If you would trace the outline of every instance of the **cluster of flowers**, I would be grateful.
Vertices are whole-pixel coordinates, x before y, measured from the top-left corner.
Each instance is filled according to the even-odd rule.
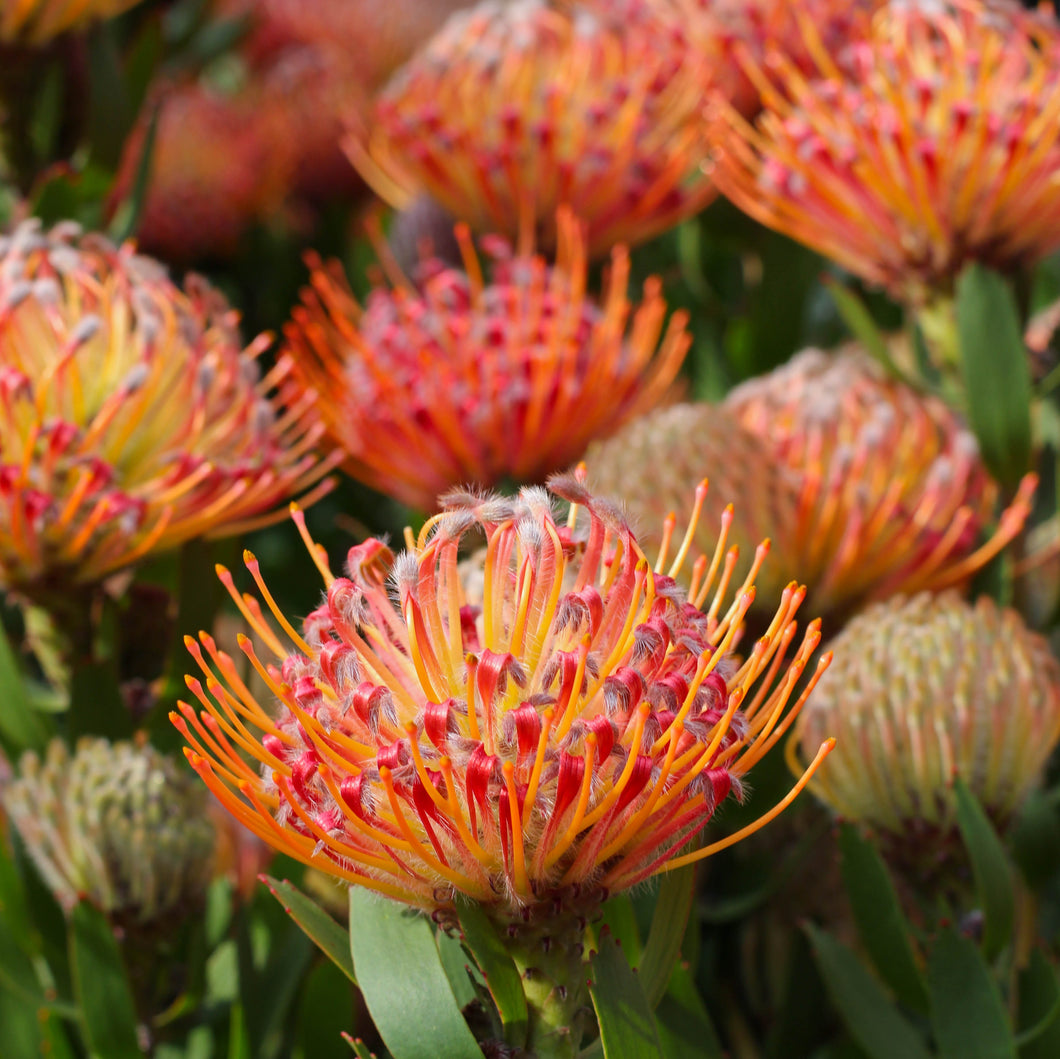
[[[971,578],[1020,534],[1032,510],[1033,475],[1003,498],[958,410],[888,373],[860,347],[807,351],[715,404],[684,402],[678,378],[690,340],[686,313],[668,313],[658,278],[632,303],[629,248],[697,213],[718,194],[915,308],[949,297],[966,262],[1024,268],[1060,246],[1060,54],[1060,27],[1005,0],[943,0],[938,4],[667,0],[518,0],[469,6],[438,27],[451,4],[384,4],[393,35],[364,56],[369,3],[337,16],[329,4],[269,2],[253,13],[237,94],[222,100],[202,83],[168,85],[127,147],[112,201],[124,198],[147,144],[158,139],[143,218],[143,244],[176,261],[231,250],[248,220],[270,214],[293,193],[320,197],[359,176],[399,210],[430,200],[457,221],[428,248],[414,209],[404,236],[415,252],[376,240],[383,279],[359,302],[339,265],[310,256],[311,279],[266,370],[267,337],[242,347],[234,311],[204,280],[175,285],[156,262],[64,223],[47,231],[28,221],[0,239],[0,589],[45,608],[71,584],[100,585],[157,552],[201,536],[239,535],[297,495],[304,506],[329,488],[334,468],[430,517],[399,555],[374,537],[352,548],[338,577],[294,504],[294,519],[323,581],[324,597],[296,630],[247,552],[255,596],[218,571],[245,623],[246,670],[205,631],[187,645],[200,671],[173,717],[194,769],[235,819],[270,845],[330,874],[435,914],[470,898],[503,924],[559,903],[587,902],[709,855],[776,815],[710,845],[699,836],[729,793],[742,799],[746,772],[785,736],[798,777],[837,811],[887,829],[953,826],[948,780],[959,771],[1000,820],[1012,814],[1060,739],[1060,664],[1015,612],[965,600]],[[152,867],[88,849],[115,779],[98,745],[27,760],[5,799],[12,819],[61,893],[134,891],[145,915],[186,900],[182,873],[164,902]],[[119,5],[10,5],[0,38],[26,46]],[[821,624],[795,625],[802,605],[842,632],[815,665]],[[173,841],[198,851],[187,878],[202,876],[200,835]],[[61,816],[75,837],[41,826],[41,814]],[[219,18],[247,12],[235,2],[217,4]]]

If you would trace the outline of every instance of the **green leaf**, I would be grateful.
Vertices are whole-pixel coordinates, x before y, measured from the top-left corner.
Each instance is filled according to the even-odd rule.
[[[983,956],[974,942],[947,928],[938,937],[928,957],[928,985],[932,1006],[932,1024],[941,1059],[1016,1059],[1016,1045],[1002,1001]]]
[[[590,960],[591,972],[590,993],[599,1024],[604,1059],[664,1059],[650,1002],[620,946],[606,927],[600,934],[597,951]]]
[[[1014,922],[1015,904],[1011,867],[1004,847],[988,817],[961,777],[957,776],[954,781],[958,825],[972,864],[975,885],[984,916],[983,951],[988,960],[993,960],[1010,941]]]
[[[669,987],[656,1009],[655,1018],[661,1053],[667,1059],[723,1059],[725,1055],[704,1003],[697,990],[691,974],[680,964],[673,968]]]
[[[674,968],[679,958],[681,946],[693,904],[695,875],[695,867],[690,865],[665,874],[661,882],[646,945],[639,966],[640,982],[652,1008],[657,1005],[666,991]]]
[[[303,985],[298,1015],[297,1039],[302,1053],[308,1059],[344,1059],[348,1054],[341,1035],[354,1025],[353,992],[350,981],[334,964],[320,960],[310,973]]]
[[[82,901],[74,909],[71,917],[70,956],[75,992],[83,1017],[85,1036],[93,1055],[99,1059],[143,1059],[137,1036],[137,1017],[130,984],[116,939],[103,913],[86,901]]]
[[[846,286],[836,276],[824,275],[822,281],[832,298],[841,318],[853,337],[862,344],[868,353],[885,367],[888,372],[897,378],[904,378],[903,374],[893,360],[886,339],[865,304],[855,292]]]
[[[0,985],[0,1055],[14,1057],[32,1057],[41,1055],[41,1033],[36,1010],[32,1005],[27,1004],[22,996],[17,996]]]
[[[287,880],[280,881],[264,874],[261,879],[290,916],[317,946],[352,982],[356,984],[347,931],[324,910]]]
[[[882,980],[891,988],[900,1001],[921,1014],[928,1014],[929,1002],[925,981],[914,954],[908,923],[901,909],[895,889],[883,861],[875,847],[852,824],[843,824],[840,829],[839,840],[843,878],[862,942]]]
[[[26,749],[42,749],[50,738],[50,728],[44,718],[34,711],[17,658],[5,633],[0,628],[0,745],[13,759]]]
[[[426,918],[409,913],[396,903],[382,899],[358,886],[350,886],[350,944],[355,972],[369,1011],[382,1038],[395,1059],[481,1059],[482,1053],[458,1008],[435,945],[433,928]]]
[[[1013,857],[1031,890],[1041,891],[1060,869],[1060,819],[1054,799],[1042,791],[1035,791],[1025,800],[1009,833]]]
[[[979,442],[986,465],[1003,484],[1012,488],[1029,468],[1031,456],[1031,379],[1020,319],[1014,296],[999,274],[975,262],[963,271],[957,283],[956,311],[961,361],[970,424]]]
[[[637,910],[629,892],[622,892],[608,899],[603,906],[601,925],[606,925],[621,945],[631,965],[637,968],[643,955],[643,950],[638,923]]]
[[[439,928],[435,933],[435,940],[442,965],[451,988],[457,1007],[463,1011],[480,996],[476,987],[477,977],[464,947],[456,937]]]
[[[507,1043],[513,1047],[522,1047],[526,1039],[528,1020],[527,1004],[520,974],[495,927],[479,904],[465,903],[459,906],[458,915],[464,943],[482,972],[487,987],[500,1015]]]
[[[839,1014],[852,1036],[872,1059],[932,1059],[930,1054],[914,1026],[900,1014],[882,988],[850,950],[823,931],[808,924],[807,931],[826,987]]]
[[[1036,948],[1031,953],[1028,965],[1020,974],[1018,991],[1020,1032],[1017,1042],[1020,1059],[1053,1059],[1060,1054],[1060,982],[1055,969],[1042,951]]]

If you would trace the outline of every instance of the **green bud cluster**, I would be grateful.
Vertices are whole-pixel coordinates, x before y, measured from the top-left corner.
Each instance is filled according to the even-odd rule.
[[[22,756],[17,775],[4,794],[4,804],[41,875],[60,904],[68,910],[85,896],[112,917],[141,924],[192,908],[202,898],[211,874],[216,832],[208,813],[208,795],[194,775],[148,745],[86,737],[79,741],[72,756],[62,740],[53,740],[42,759],[32,751]]]
[[[1028,629],[1016,611],[1000,608],[985,597],[970,605],[954,592],[893,598],[859,613],[831,643],[834,659],[800,717],[797,730],[803,755],[814,752],[824,732],[837,738],[836,750],[810,787],[839,815],[900,835],[929,826],[936,834],[954,829],[956,809],[951,779],[959,774],[996,822],[1005,822],[1037,782],[1060,735],[1060,666],[1042,637]]]

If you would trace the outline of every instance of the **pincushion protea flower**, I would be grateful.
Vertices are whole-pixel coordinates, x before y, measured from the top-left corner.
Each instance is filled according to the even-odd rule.
[[[237,318],[218,293],[196,278],[177,289],[157,263],[94,236],[80,237],[75,225],[60,225],[45,233],[30,221],[0,240],[0,586],[34,596],[48,588],[67,593],[72,584],[97,581],[153,552],[198,536],[240,532],[285,499],[319,481],[327,467],[312,452],[321,432],[306,400],[285,410],[274,395],[290,369],[284,361],[262,377],[255,360],[269,342],[265,335],[244,350],[238,342]]]
[[[791,576],[806,581],[815,609],[844,612],[866,600],[962,585],[1018,533],[1029,513],[1036,478],[1027,475],[991,538],[977,547],[977,540],[993,516],[999,490],[981,463],[976,442],[957,415],[936,398],[918,393],[888,374],[856,345],[832,354],[807,349],[771,374],[749,381],[731,391],[724,405],[742,424],[769,444],[778,460],[799,476],[799,496],[794,521],[776,528],[785,541],[782,554],[795,557]],[[710,467],[696,467],[696,474],[710,474]]]
[[[762,70],[744,53],[766,106],[753,127],[722,100],[717,100],[711,132],[717,147],[711,175],[721,191],[755,219],[811,246],[868,281],[916,304],[947,293],[964,264],[973,260],[1004,270],[1035,262],[1060,245],[1060,185],[1053,177],[1060,164],[1060,148],[1052,132],[1060,112],[1060,32],[1046,20],[1022,13],[1018,6],[967,0],[949,0],[938,4],[891,3],[877,11],[868,37],[844,50],[839,63],[820,44],[811,20],[801,22],[819,69],[808,79],[776,51]]]
[[[151,149],[149,178],[137,227],[139,244],[147,251],[177,263],[232,256],[249,226],[279,210],[289,187],[298,160],[293,145],[295,127],[261,79],[250,79],[233,91],[221,91],[197,81],[160,85],[154,90],[125,146],[110,198],[112,212],[133,193],[146,149]],[[154,137],[148,136],[154,122]]]
[[[1004,823],[1038,781],[1060,734],[1060,666],[1043,638],[1029,630],[1015,611],[999,608],[986,597],[969,604],[952,592],[935,597],[925,594],[876,604],[854,618],[833,642],[834,666],[799,720],[790,753],[800,741],[803,753],[813,756],[820,732],[836,733],[840,748],[812,787],[835,812],[902,836],[927,827],[941,832],[953,829],[956,817],[951,781],[958,774],[996,820]]]
[[[662,339],[665,308],[657,279],[649,281],[627,335],[629,258],[624,248],[616,248],[600,308],[587,299],[585,244],[577,223],[565,212],[559,219],[560,241],[554,266],[537,256],[515,255],[494,240],[495,265],[487,282],[465,227],[456,232],[468,266],[466,272],[427,262],[421,291],[404,285],[373,290],[364,309],[353,298],[338,263],[325,269],[314,259],[311,283],[285,332],[298,383],[314,394],[332,441],[343,450],[349,474],[413,506],[430,511],[440,493],[466,481],[487,487],[505,479],[534,482],[578,459],[591,438],[614,431],[623,421],[656,403],[673,382],[689,344],[684,313],[674,313]]]
[[[134,6],[140,0],[5,0],[0,7],[0,43],[45,44],[64,32],[81,29],[92,22],[113,17]]]
[[[460,894],[503,918],[574,895],[614,891],[707,855],[738,837],[682,854],[731,790],[740,795],[745,774],[787,730],[829,660],[823,657],[803,687],[796,687],[820,638],[813,621],[792,655],[802,589],[789,585],[768,631],[740,659],[734,655],[754,593],[751,574],[727,605],[733,557],[725,557],[726,518],[713,557],[696,559],[687,591],[673,580],[688,561],[688,537],[669,564],[665,545],[653,571],[626,523],[608,502],[592,497],[573,476],[549,484],[573,502],[567,524],[556,523],[549,493],[535,486],[511,499],[455,493],[400,557],[374,538],[350,550],[346,577],[335,577],[295,514],[326,585],[326,598],[297,631],[274,606],[254,558],[247,552],[247,566],[282,632],[274,631],[255,598],[236,591],[229,571],[219,571],[249,625],[270,645],[274,659],[260,659],[245,636],[240,646],[280,700],[274,714],[250,696],[233,660],[205,633],[187,642],[206,678],[187,680],[202,709],[185,704],[171,718],[189,742],[188,759],[218,797],[249,828],[297,859],[426,911],[449,907]],[[486,534],[482,609],[465,606],[456,563],[461,542],[476,527]],[[827,739],[808,776],[831,747]]]
[[[477,229],[516,236],[533,223],[536,237],[545,245],[552,243],[557,206],[569,206],[587,223],[589,251],[594,257],[619,242],[638,243],[701,209],[715,194],[701,167],[707,153],[702,108],[711,77],[706,59],[691,45],[684,14],[665,0],[625,0],[622,4],[576,5],[546,0],[527,0],[510,4],[485,3],[454,15],[430,43],[399,70],[380,94],[365,129],[355,130],[347,145],[355,165],[383,198],[403,208],[417,192],[427,192],[457,218]]]
[[[60,904],[69,911],[85,896],[118,922],[128,926],[178,918],[202,903],[212,872],[216,832],[208,816],[208,804],[194,778],[150,746],[85,737],[72,755],[60,739],[50,743],[43,760],[33,751],[22,756],[17,776],[5,789],[2,800],[42,877]]]

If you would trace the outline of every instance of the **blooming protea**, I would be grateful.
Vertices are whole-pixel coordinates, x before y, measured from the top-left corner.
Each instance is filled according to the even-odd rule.
[[[559,220],[560,242],[555,264],[492,243],[496,261],[487,281],[464,228],[459,231],[468,271],[426,262],[422,287],[377,287],[362,308],[354,299],[337,262],[327,269],[315,261],[310,285],[285,332],[298,383],[313,393],[332,441],[343,451],[349,474],[420,509],[432,509],[439,494],[466,481],[489,487],[503,480],[536,481],[578,459],[592,438],[611,432],[636,413],[652,406],[669,389],[688,347],[684,313],[674,314],[662,339],[665,309],[658,280],[650,280],[627,333],[629,260],[625,248],[616,248],[600,307],[588,299],[585,244],[577,223],[566,213]]]
[[[844,613],[869,599],[961,585],[1016,535],[1028,515],[1035,479],[1028,475],[991,540],[976,547],[994,512],[999,490],[981,463],[975,438],[945,404],[894,379],[857,346],[832,353],[809,349],[768,375],[744,383],[729,393],[724,406],[773,449],[774,458],[799,476],[799,496],[794,520],[776,530],[785,537],[782,555],[792,555],[795,567],[784,572],[806,583],[815,609]],[[710,466],[696,467],[695,474],[710,474]]]
[[[290,369],[285,361],[262,377],[255,360],[268,343],[264,336],[244,350],[238,340],[236,316],[218,293],[194,278],[178,289],[156,262],[63,224],[45,233],[30,221],[0,240],[0,587],[35,598],[97,581],[155,551],[201,536],[238,532],[284,500],[320,480],[325,466],[312,452],[321,432],[306,401],[283,410],[274,394]]]
[[[351,137],[348,150],[367,181],[392,205],[405,206],[417,192],[427,192],[456,217],[477,229],[515,235],[531,230],[545,246],[555,239],[556,208],[567,205],[587,223],[589,251],[593,257],[621,242],[639,243],[702,208],[715,194],[701,167],[707,153],[702,108],[711,81],[707,58],[692,46],[683,12],[666,0],[625,0],[617,4],[571,4],[556,0],[524,0],[508,4],[486,2],[453,16],[427,46],[398,71],[378,97],[365,129]]]
[[[0,7],[0,44],[7,43],[38,45],[46,44],[62,33],[82,29],[93,22],[113,17],[134,6],[140,0],[19,0],[6,0]]]
[[[814,755],[821,732],[837,735],[839,749],[813,786],[817,794],[836,812],[897,836],[951,831],[956,822],[952,778],[960,775],[996,822],[1006,821],[1037,782],[1060,735],[1060,666],[1043,638],[1029,630],[1017,613],[981,597],[973,606],[950,591],[936,597],[926,594],[879,603],[857,615],[833,642],[834,666],[799,719],[796,736],[804,754]]]
[[[673,580],[690,560],[687,538],[671,563],[661,554],[653,571],[631,531],[611,504],[593,497],[572,477],[550,483],[573,503],[566,522],[556,522],[549,493],[534,486],[513,499],[454,493],[401,556],[372,539],[350,550],[344,578],[332,575],[321,549],[305,537],[326,584],[325,598],[297,631],[275,606],[252,555],[246,563],[279,628],[266,618],[256,598],[236,592],[228,570],[219,571],[250,627],[269,644],[273,659],[260,659],[245,637],[241,646],[279,700],[271,710],[251,697],[235,663],[206,633],[187,641],[206,679],[187,679],[202,710],[183,704],[173,720],[189,742],[189,762],[235,816],[277,848],[330,874],[426,911],[459,913],[461,901],[477,902],[505,931],[517,961],[519,924],[550,923],[551,964],[565,990],[556,1018],[568,1022],[583,1002],[582,932],[560,936],[563,916],[594,910],[604,896],[729,845],[745,833],[687,852],[730,790],[742,797],[744,775],[787,730],[826,664],[800,684],[820,634],[814,621],[793,652],[802,589],[789,585],[764,636],[733,655],[755,592],[746,581],[726,603],[733,558],[725,558],[725,528],[712,557],[697,557],[687,590]],[[473,530],[485,533],[482,608],[465,605],[457,554]],[[809,775],[832,746],[826,739]]]
[[[208,801],[192,776],[150,746],[85,737],[72,755],[60,739],[51,742],[43,759],[29,751],[20,761],[16,778],[4,790],[3,802],[33,861],[57,901],[68,910],[86,897],[118,923],[129,926],[178,919],[202,902],[212,871],[216,832],[208,814]]]
[[[916,305],[951,293],[955,277],[969,260],[1005,270],[1033,263],[1060,246],[1060,184],[1052,177],[1060,166],[1060,145],[1052,133],[1060,107],[1060,32],[1051,21],[1025,14],[1017,3],[947,0],[940,3],[889,3],[876,12],[869,33],[836,56],[820,45],[812,20],[801,22],[819,69],[809,79],[778,51],[754,71],[766,106],[753,126],[719,99],[711,132],[717,147],[711,174],[721,191],[754,218],[816,249],[859,276]]]
[[[294,127],[260,79],[248,79],[229,91],[195,81],[160,85],[154,89],[132,134],[126,142],[109,201],[112,211],[135,192],[145,153],[149,150],[149,173],[137,226],[139,243],[144,249],[169,261],[185,263],[200,259],[229,257],[238,250],[242,236],[251,225],[271,215],[283,204],[298,161],[293,145]]]

